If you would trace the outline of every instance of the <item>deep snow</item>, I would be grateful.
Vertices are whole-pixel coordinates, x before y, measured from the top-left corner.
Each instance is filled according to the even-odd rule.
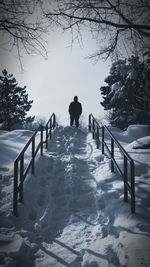
[[[19,218],[12,216],[12,194],[13,172],[13,162],[16,157],[32,134],[31,131],[20,130],[9,132],[1,132],[0,137],[0,177],[1,181],[0,216],[0,266],[5,267],[20,266],[33,266],[38,267],[42,266],[46,267],[50,266],[95,267],[146,267],[150,266],[150,256],[149,252],[150,242],[150,167],[149,156],[150,150],[147,145],[150,143],[150,138],[148,128],[143,126],[130,126],[126,132],[122,132],[115,128],[111,128],[114,134],[134,159],[136,167],[136,213],[131,215],[130,208],[130,203],[124,203],[123,198],[123,183],[119,175],[110,171],[110,161],[108,157],[101,154],[101,150],[97,150],[95,143],[90,133],[87,133],[86,129],[79,129],[59,126],[54,130],[52,138],[49,142],[49,148],[44,150],[44,156],[38,155],[36,161],[36,171],[35,175],[29,174],[25,181],[24,200],[24,204],[19,204]],[[26,155],[26,161],[30,156],[30,150]],[[118,158],[121,162],[120,154],[116,151]]]

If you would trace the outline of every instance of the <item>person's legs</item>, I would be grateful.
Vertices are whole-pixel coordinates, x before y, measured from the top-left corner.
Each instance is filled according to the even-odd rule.
[[[76,116],[75,119],[75,124],[78,129],[79,126],[79,116]]]
[[[74,120],[74,116],[71,115],[70,118],[70,126],[73,126]]]

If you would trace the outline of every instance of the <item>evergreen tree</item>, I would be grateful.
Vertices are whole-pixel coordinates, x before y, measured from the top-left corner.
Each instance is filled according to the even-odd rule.
[[[27,113],[30,109],[32,106],[33,101],[29,101],[28,99],[28,95],[26,92],[26,86],[22,87],[18,86],[18,85],[15,78],[14,78],[12,74],[8,74],[6,70],[3,70],[2,73],[3,74],[0,78],[0,121],[3,125],[3,129],[5,129],[9,131],[17,127],[22,127],[25,122],[32,122],[34,119],[34,117],[26,117]]]
[[[150,51],[146,51],[144,54],[145,59],[144,60],[144,70],[143,75],[145,82],[145,88],[144,86],[145,92],[144,104],[144,108],[146,111],[147,117],[147,121],[150,127]]]
[[[105,80],[107,86],[100,87],[101,93],[103,96],[103,100],[101,103],[105,110],[110,110],[110,122],[112,126],[118,127],[122,129],[127,128],[131,124],[148,124],[148,122],[150,115],[147,111],[147,103],[149,98],[145,89],[146,87],[145,70],[145,66],[144,62],[140,62],[139,57],[132,57],[127,60],[120,60],[112,64],[109,76]]]

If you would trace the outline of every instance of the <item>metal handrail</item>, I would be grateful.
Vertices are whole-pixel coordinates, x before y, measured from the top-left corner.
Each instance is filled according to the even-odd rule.
[[[46,124],[46,126],[40,126],[33,134],[18,156],[17,157],[14,162],[14,179],[13,198],[13,212],[15,216],[18,216],[18,194],[19,196],[19,200],[22,204],[23,202],[23,189],[24,181],[31,167],[32,174],[36,173],[35,172],[35,158],[39,150],[40,150],[40,154],[43,155],[43,146],[44,142],[46,144],[46,148],[48,148],[48,138],[51,137],[52,130],[55,128],[56,122],[56,118],[54,112]],[[24,158],[24,154],[29,147],[31,143],[31,159],[28,163],[28,164],[25,169]],[[35,146],[35,140],[38,133],[40,133],[40,140],[36,147]],[[43,134],[45,130],[46,134],[45,140],[43,140]]]
[[[111,159],[111,171],[114,172],[114,168],[115,166],[123,180],[124,184],[124,201],[128,202],[128,192],[130,193],[131,199],[131,212],[134,213],[135,211],[135,165],[133,160],[114,136],[108,128],[107,126],[102,124],[101,127],[99,124],[92,114],[90,114],[89,117],[89,131],[92,132],[93,138],[96,140],[97,148],[100,148],[100,144],[101,144],[102,154],[104,154],[105,147]],[[118,147],[124,158],[123,171],[121,169],[115,158],[114,148],[114,144]],[[110,149],[105,141],[105,131],[107,132],[109,137],[110,137],[111,143],[111,147]],[[100,139],[100,129],[102,134],[101,141]],[[130,169],[130,171],[128,174],[128,169]],[[130,173],[130,178],[129,176]]]

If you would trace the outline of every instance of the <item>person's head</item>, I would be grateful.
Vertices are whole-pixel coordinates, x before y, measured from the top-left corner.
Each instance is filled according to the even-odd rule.
[[[78,102],[78,97],[76,95],[74,98],[74,102]]]

